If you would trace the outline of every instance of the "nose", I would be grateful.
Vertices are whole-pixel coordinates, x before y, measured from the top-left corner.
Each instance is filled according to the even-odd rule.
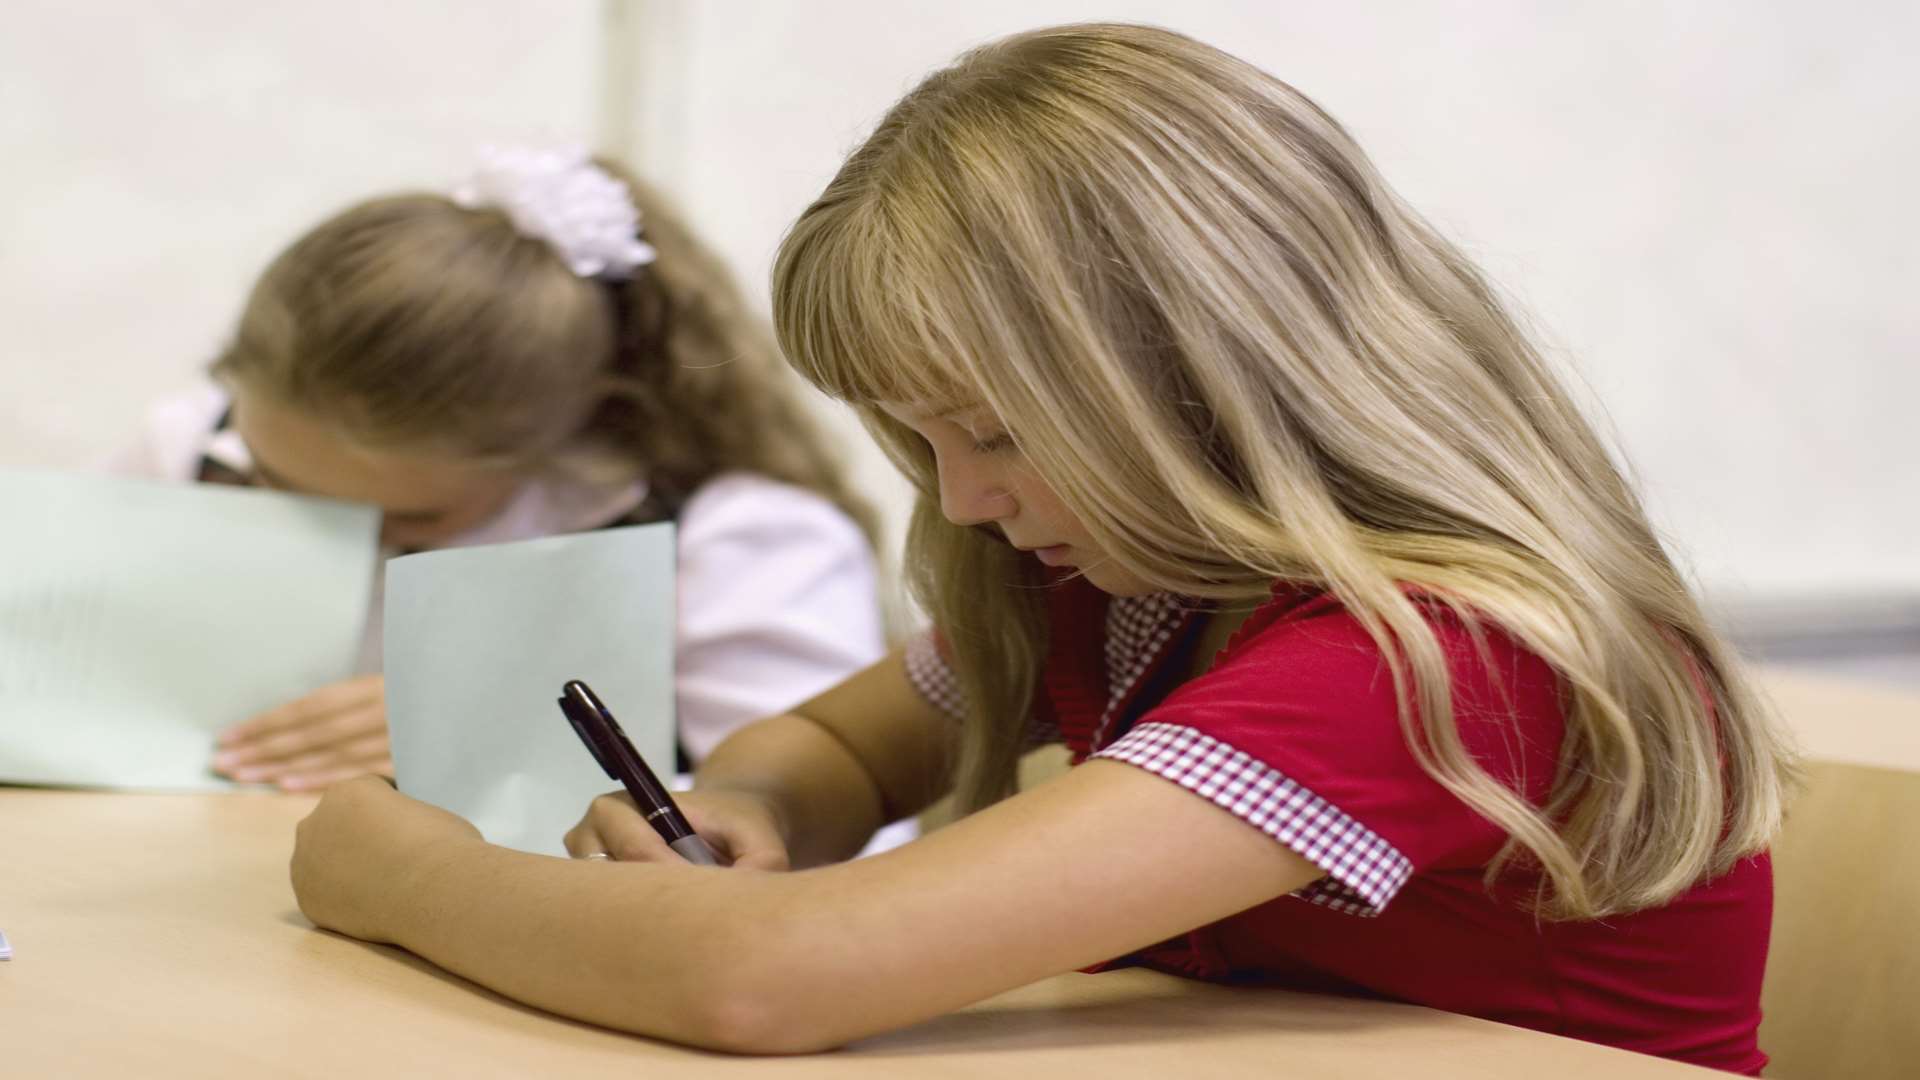
[[[970,526],[1006,519],[1017,511],[1017,503],[999,473],[987,459],[963,453],[936,455],[942,515],[955,525]]]

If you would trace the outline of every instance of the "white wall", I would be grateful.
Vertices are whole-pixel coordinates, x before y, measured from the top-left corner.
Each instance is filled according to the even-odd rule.
[[[225,0],[88,6],[31,0],[0,12],[0,464],[80,465],[105,453],[135,424],[144,402],[207,362],[264,260],[317,217],[370,191],[450,180],[487,138],[606,131],[671,188],[760,296],[777,236],[884,108],[920,76],[970,43],[1026,26],[1099,16],[1161,22],[1229,47],[1306,90],[1354,129],[1398,187],[1520,296],[1602,401],[1665,527],[1715,588],[1773,593],[1920,587],[1920,444],[1908,415],[1920,397],[1920,263],[1912,186],[1920,158],[1920,100],[1906,62],[1920,35],[1920,7],[1880,0],[1833,3],[1368,3],[977,0],[961,3],[609,0],[609,33],[593,0],[346,0],[320,5]],[[902,489],[870,454],[862,472],[899,513]],[[598,80],[603,52],[612,57],[610,95]]]
[[[1170,25],[1237,52],[1308,92],[1353,129],[1394,183],[1517,295],[1600,399],[1669,536],[1718,592],[1767,594],[1920,588],[1920,447],[1910,415],[1920,400],[1920,260],[1914,187],[1920,166],[1920,97],[1911,71],[1920,7],[1880,0],[1839,3],[1366,3],[1008,0],[913,4],[859,0],[811,3],[642,4],[660,33],[684,44],[662,65],[638,72],[644,166],[667,181],[752,282],[763,282],[778,236],[887,105],[924,73],[971,43],[1021,28],[1086,18],[1122,18]]]
[[[474,145],[506,135],[592,136],[599,106],[600,5],[592,0],[333,0],[316,4],[227,0],[150,4],[12,0],[0,9],[0,464],[81,465],[100,459],[129,436],[152,396],[180,386],[213,358],[259,269],[297,234],[347,203],[391,189],[449,185],[470,164]]]

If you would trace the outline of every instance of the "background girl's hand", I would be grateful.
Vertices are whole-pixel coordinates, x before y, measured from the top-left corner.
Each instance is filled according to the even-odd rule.
[[[287,791],[319,789],[344,779],[371,773],[390,777],[393,773],[385,711],[383,677],[375,673],[336,683],[222,731],[213,763],[215,771],[241,782],[272,783]]]
[[[391,941],[393,905],[407,901],[411,876],[460,845],[484,842],[478,829],[460,817],[398,793],[386,780],[368,776],[333,785],[298,827],[290,871],[295,895],[302,912],[318,926],[372,941]]]
[[[767,800],[747,793],[719,790],[676,793],[674,798],[692,826],[725,862],[737,867],[784,871],[790,864],[779,818]],[[626,792],[614,792],[595,798],[583,820],[565,835],[566,848],[575,858],[603,852],[620,861],[684,861],[645,821]]]

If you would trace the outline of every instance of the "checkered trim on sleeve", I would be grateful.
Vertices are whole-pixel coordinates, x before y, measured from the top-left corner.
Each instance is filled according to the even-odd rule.
[[[1412,875],[1412,862],[1380,836],[1274,768],[1221,741],[1184,725],[1148,722],[1140,724],[1111,745],[1092,756],[1132,764],[1198,794],[1269,835],[1325,871],[1329,875],[1293,895],[1351,915],[1377,916]]]
[[[956,672],[940,653],[932,629],[909,639],[904,651],[904,661],[909,682],[922,697],[937,709],[956,721],[965,720],[967,709]],[[1032,749],[1060,742],[1062,737],[1056,722],[1036,716],[1031,721],[1026,736],[1026,749]]]
[[[953,719],[964,719],[966,711],[964,697],[956,674],[939,652],[933,631],[929,629],[911,638],[905,647],[904,658],[907,676],[916,691],[929,703]]]

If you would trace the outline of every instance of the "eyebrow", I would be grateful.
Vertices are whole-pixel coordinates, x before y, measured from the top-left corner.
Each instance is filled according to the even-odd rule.
[[[971,418],[983,412],[991,415],[991,410],[981,404],[974,404],[951,408],[947,410],[933,415],[935,419],[952,422],[960,418]]]
[[[438,510],[389,511],[383,510],[382,515],[385,520],[419,524],[429,523],[446,517],[446,511]]]
[[[261,478],[267,481],[270,486],[287,491],[298,492],[302,490],[299,486],[291,483],[260,459],[256,452],[251,454],[253,471]]]
[[[253,471],[273,488],[294,493],[307,493],[302,487],[289,481],[259,458],[258,454],[251,454]],[[420,524],[443,518],[447,512],[443,510],[426,510],[392,511],[382,508],[382,518],[392,521]]]

